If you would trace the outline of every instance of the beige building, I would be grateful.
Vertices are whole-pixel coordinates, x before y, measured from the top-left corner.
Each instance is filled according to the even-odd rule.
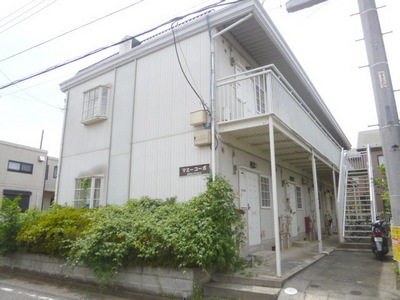
[[[4,196],[13,199],[19,195],[21,196],[20,206],[23,211],[34,206],[44,210],[49,208],[51,203],[54,199],[58,160],[57,158],[49,157],[46,150],[39,149],[11,143],[0,140],[0,193],[2,197]]]

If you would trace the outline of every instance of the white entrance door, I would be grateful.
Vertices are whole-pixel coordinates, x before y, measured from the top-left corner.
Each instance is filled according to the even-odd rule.
[[[292,216],[291,223],[291,229],[290,233],[292,237],[298,236],[298,229],[297,210],[296,191],[296,187],[294,184],[290,184],[288,185],[289,191],[289,197],[291,213],[291,218]]]
[[[257,174],[241,170],[240,173],[240,184],[241,198],[240,205],[244,206],[247,201],[247,209],[248,231],[248,236],[249,246],[257,245],[261,243],[261,236],[260,207],[260,203],[259,196],[260,198],[259,185],[259,177]]]

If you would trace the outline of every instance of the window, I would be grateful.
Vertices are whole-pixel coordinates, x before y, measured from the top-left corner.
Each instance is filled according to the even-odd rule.
[[[296,197],[297,209],[302,209],[303,207],[302,202],[302,198],[301,187],[296,186]]]
[[[261,181],[261,207],[266,208],[270,208],[271,206],[271,198],[270,185],[270,181],[268,177],[262,176],[260,177]]]
[[[8,163],[8,171],[18,172],[22,173],[31,174],[33,173],[33,164],[20,162],[16,161],[11,161],[11,159]]]
[[[81,122],[86,125],[86,124],[90,124],[102,120],[107,119],[106,112],[107,114],[107,106],[109,91],[109,87],[100,86],[96,88],[88,91],[84,93],[82,116]]]
[[[74,206],[78,208],[86,207],[91,208],[98,207],[100,204],[101,180],[101,178],[95,177],[87,177],[85,178],[81,178],[75,179],[75,187]]]
[[[378,155],[377,157],[378,161],[378,165],[381,166],[385,164],[384,157],[383,155]]]
[[[58,170],[58,166],[54,166],[53,174],[53,178],[57,178]]]
[[[256,105],[257,113],[260,114],[264,114],[266,111],[266,106],[265,93],[264,89],[257,84],[256,85]]]

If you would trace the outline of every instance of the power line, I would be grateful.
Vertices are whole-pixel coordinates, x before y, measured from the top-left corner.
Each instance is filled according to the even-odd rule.
[[[56,2],[58,0],[54,0],[54,1],[50,3],[44,7],[35,12],[23,19],[18,22],[7,28],[2,31],[0,31],[0,33],[2,33],[10,29],[26,20],[35,15],[41,11],[45,9]],[[36,4],[35,8],[37,6]],[[2,27],[5,25],[1,26]]]
[[[19,55],[36,48],[50,42],[66,35],[73,32],[83,28],[96,22],[106,18],[122,11],[123,11],[144,1],[145,0],[140,0],[130,5],[118,10],[101,17],[75,28],[68,31],[45,41],[28,48],[24,50],[7,57],[0,60],[0,62],[2,62],[9,59]]]
[[[141,36],[149,33],[155,30],[168,24],[176,22],[186,17],[191,15],[200,13],[206,10],[210,10],[210,9],[222,6],[238,3],[244,0],[239,0],[232,2],[224,2],[227,0],[222,0],[214,4],[209,5],[193,12],[188,13],[184,15],[173,18],[163,23],[143,32],[138,34],[131,37],[124,38],[124,39],[106,46],[98,48],[76,58],[68,60],[64,62],[50,67],[46,69],[19,79],[4,85],[0,86],[0,90],[30,79],[39,76],[67,65],[78,61],[95,54],[130,40]]]
[[[30,94],[24,90],[22,89],[17,85],[15,85],[19,90],[27,95],[32,98],[41,103],[57,109],[62,110],[64,109],[59,107],[58,107],[43,101],[36,97]],[[0,70],[0,73],[9,80],[11,79],[4,73],[4,72]]]
[[[4,16],[1,20],[0,18],[0,22],[1,22],[6,19],[10,17],[19,11],[30,5],[31,3],[36,1],[37,0],[32,0],[32,1],[25,5],[21,7],[15,11],[5,17]]]

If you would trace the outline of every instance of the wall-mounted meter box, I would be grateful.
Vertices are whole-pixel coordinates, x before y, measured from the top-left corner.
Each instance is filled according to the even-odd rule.
[[[202,146],[211,145],[211,130],[209,129],[205,129],[203,130],[199,130],[194,132],[194,145],[197,146]]]
[[[190,115],[190,125],[194,126],[198,126],[203,125],[207,123],[207,113],[205,110],[201,110],[199,111],[191,112]]]

